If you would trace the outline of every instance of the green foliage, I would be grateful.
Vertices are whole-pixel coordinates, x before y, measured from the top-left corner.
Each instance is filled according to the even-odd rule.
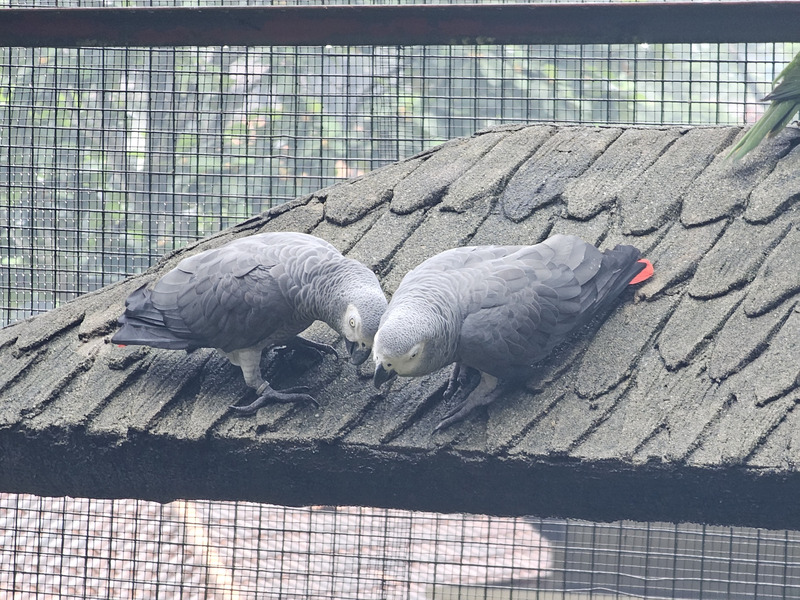
[[[739,160],[762,142],[765,137],[773,137],[783,129],[800,110],[800,52],[795,57],[780,73],[773,82],[774,88],[771,93],[764,97],[762,101],[771,101],[770,105],[756,124],[741,138],[728,155],[732,160]]]

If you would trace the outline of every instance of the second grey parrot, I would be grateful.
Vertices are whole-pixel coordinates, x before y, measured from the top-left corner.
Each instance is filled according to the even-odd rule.
[[[573,331],[587,322],[603,308],[612,304],[628,285],[645,279],[652,274],[652,265],[632,246],[620,245],[604,252],[574,236],[556,235],[539,244],[531,246],[483,246],[455,248],[441,253],[423,262],[404,276],[381,320],[373,348],[376,369],[373,380],[376,387],[397,376],[421,376],[456,363],[444,398],[455,398],[456,406],[436,428],[441,429],[461,420],[475,408],[492,402],[503,390],[497,381],[521,379]]]
[[[241,367],[247,385],[255,389],[259,396],[251,405],[233,408],[249,414],[268,401],[314,401],[313,397],[295,390],[276,391],[261,377],[260,364],[262,349],[282,345],[303,345],[335,353],[331,347],[297,336],[316,320],[324,321],[343,336],[353,363],[360,364],[368,358],[380,318],[388,304],[375,274],[362,263],[345,257],[328,242],[307,234],[285,232],[253,235],[184,259],[150,288],[143,286],[128,297],[124,314],[118,319],[122,326],[111,342],[122,345],[146,345],[159,348],[192,350],[203,347],[218,348],[234,364]]]

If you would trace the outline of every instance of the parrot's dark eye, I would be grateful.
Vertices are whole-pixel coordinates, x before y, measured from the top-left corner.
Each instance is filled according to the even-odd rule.
[[[391,368],[392,366],[392,364],[391,363],[387,363],[387,368]]]

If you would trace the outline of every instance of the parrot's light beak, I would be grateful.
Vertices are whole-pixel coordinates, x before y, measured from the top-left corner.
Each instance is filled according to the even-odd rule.
[[[350,355],[350,359],[353,364],[359,365],[366,361],[371,352],[371,348],[360,348],[358,342],[351,342],[345,339],[345,345],[347,350]]]
[[[375,387],[379,389],[383,384],[394,379],[397,375],[396,371],[392,370],[386,370],[380,362],[376,367],[376,369],[373,378],[373,383]]]

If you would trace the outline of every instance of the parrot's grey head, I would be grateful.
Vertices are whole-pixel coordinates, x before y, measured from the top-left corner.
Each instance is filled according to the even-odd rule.
[[[348,303],[340,324],[340,331],[345,339],[345,344],[353,364],[362,364],[370,355],[376,333],[379,327],[381,317],[386,309],[387,301],[379,286],[376,291],[372,290],[353,299]]]
[[[419,314],[403,311],[395,311],[386,316],[375,337],[373,352],[376,368],[373,380],[374,386],[380,388],[382,384],[393,379],[398,375],[410,377],[421,376],[432,372],[443,366],[440,356],[440,337],[433,324],[419,318]]]

